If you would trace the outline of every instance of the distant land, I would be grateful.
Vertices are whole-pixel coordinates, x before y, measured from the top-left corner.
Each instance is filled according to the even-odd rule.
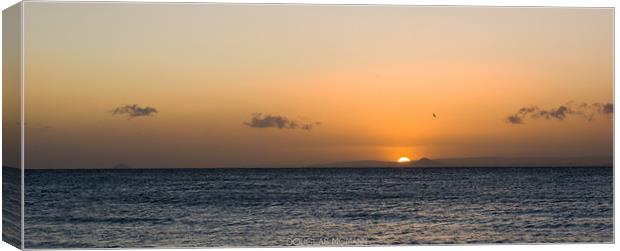
[[[97,168],[25,168],[28,169],[37,170],[52,169],[58,170],[67,169],[124,169],[128,170],[133,169],[198,169],[239,168],[421,168],[444,167],[613,167],[613,156],[592,156],[590,157],[573,157],[569,158],[553,157],[481,157],[459,158],[448,158],[436,159],[422,158],[406,163],[401,163],[389,161],[366,160],[339,162],[311,165],[285,166],[250,166],[228,167],[134,167],[121,163],[109,167]],[[14,168],[16,167],[2,166],[6,168]]]
[[[357,161],[339,162],[308,166],[306,167],[341,168],[374,168],[401,167],[576,167],[599,166],[613,166],[613,156],[596,156],[592,157],[573,157],[569,158],[549,157],[483,157],[461,158],[448,158],[432,160],[428,158],[423,158],[406,163],[383,161],[367,160]]]

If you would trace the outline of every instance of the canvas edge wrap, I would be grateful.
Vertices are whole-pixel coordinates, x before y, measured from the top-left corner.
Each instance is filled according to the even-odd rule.
[[[23,250],[23,125],[23,92],[22,88],[23,78],[23,48],[22,44],[23,32],[23,2],[20,2],[2,11],[3,24],[3,61],[2,65],[3,69],[2,85],[3,91],[3,134],[2,143],[3,147],[2,196],[3,200],[2,207],[2,241]]]

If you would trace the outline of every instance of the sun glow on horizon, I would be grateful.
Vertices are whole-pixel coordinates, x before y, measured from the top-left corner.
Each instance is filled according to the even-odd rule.
[[[406,163],[412,161],[407,157],[401,157],[396,161],[399,163]]]

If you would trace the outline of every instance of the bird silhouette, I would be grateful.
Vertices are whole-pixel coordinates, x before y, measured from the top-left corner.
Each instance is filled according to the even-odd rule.
[[[437,115],[434,113],[432,113],[433,117],[436,118],[437,118]]]

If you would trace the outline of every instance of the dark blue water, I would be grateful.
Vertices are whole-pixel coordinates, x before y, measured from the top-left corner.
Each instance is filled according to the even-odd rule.
[[[25,248],[120,247],[181,247],[311,245],[443,244],[450,243],[508,243],[613,242],[613,168],[437,168],[433,169],[236,169],[162,170],[27,170],[25,180]]]
[[[2,240],[16,247],[21,248],[21,207],[22,203],[21,198],[22,193],[21,188],[21,169],[4,166],[3,165],[2,178]]]

